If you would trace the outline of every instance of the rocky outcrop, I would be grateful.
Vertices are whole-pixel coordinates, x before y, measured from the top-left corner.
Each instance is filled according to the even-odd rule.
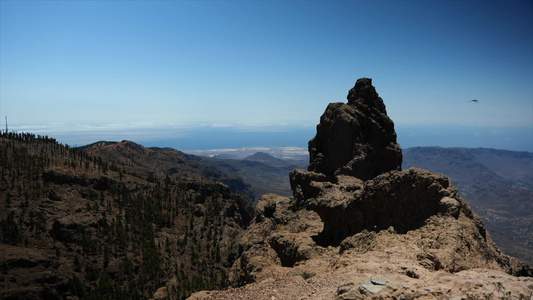
[[[347,176],[341,176],[337,177],[336,183],[324,182],[299,182],[300,178],[293,178],[293,183],[295,187],[295,197],[299,205],[316,212],[321,218],[324,223],[324,229],[321,235],[320,242],[326,245],[337,244],[346,237],[360,232],[364,230],[375,231],[385,230],[392,226],[396,232],[403,234],[409,231],[420,228],[429,217],[436,215],[453,217],[457,219],[462,210],[467,215],[473,215],[465,201],[457,195],[457,189],[451,185],[447,178],[441,174],[433,174],[422,169],[413,168],[403,171],[388,172],[366,182]],[[291,175],[295,177],[302,172],[294,171]],[[309,191],[310,187],[314,187],[316,191]]]
[[[456,296],[461,296],[474,287],[492,288],[484,283],[484,279],[474,279],[464,285],[467,270],[484,274],[492,272],[496,278],[506,278],[506,283],[526,289],[533,281],[520,281],[503,273],[521,276],[533,276],[532,268],[500,252],[493,242],[482,221],[471,209],[445,175],[414,168],[400,171],[402,156],[392,121],[387,117],[384,104],[371,84],[371,80],[363,78],[357,81],[356,86],[350,91],[348,104],[335,103],[329,105],[317,128],[317,135],[309,144],[311,163],[308,170],[294,170],[289,175],[294,198],[266,195],[258,201],[256,217],[241,239],[240,256],[231,269],[230,280],[236,286],[252,283],[262,286],[269,286],[269,280],[284,280],[306,292],[303,283],[287,278],[296,274],[309,282],[318,282],[329,289],[307,295],[341,299],[383,298],[386,294],[408,299],[447,296],[454,287]],[[438,273],[451,277],[446,282],[454,282],[453,287],[443,285]],[[283,285],[278,288],[292,293],[290,288]],[[225,299],[220,293],[214,297]]]
[[[398,266],[399,272],[408,276],[419,277],[416,266],[431,271],[441,270],[453,273],[478,268],[488,268],[522,276],[532,276],[533,271],[530,267],[501,253],[486,230],[481,219],[473,213],[468,203],[459,196],[455,187],[450,184],[446,176],[411,167],[409,170],[388,172],[366,182],[350,176],[338,176],[337,183],[312,181],[308,184],[308,194],[301,194],[293,199],[274,195],[266,195],[258,202],[256,218],[241,240],[242,254],[233,266],[230,278],[234,286],[264,280],[273,273],[282,272],[280,268],[291,267],[301,271],[307,270],[304,266],[319,264],[334,265],[344,259],[350,260],[362,254],[379,257],[386,253],[386,257],[397,256],[405,268]],[[299,175],[305,172],[292,172]]]
[[[241,255],[234,264],[229,277],[233,285],[241,285],[264,279],[269,275],[263,271],[268,268],[287,267],[293,267],[299,263],[315,256],[323,250],[317,248],[312,236],[319,234],[322,228],[322,223],[316,213],[306,210],[295,210],[289,198],[273,194],[267,194],[262,197],[257,205],[256,216],[252,225],[241,238],[240,247]]]
[[[401,169],[402,157],[401,149],[396,140],[396,135],[393,122],[387,115],[384,103],[372,85],[372,80],[368,78],[360,78],[349,92],[348,97],[348,104],[342,103],[330,103],[321,118],[317,130],[316,136],[309,142],[310,164],[308,170],[324,174],[330,180],[334,180],[335,175],[348,175],[367,180],[388,171]]]

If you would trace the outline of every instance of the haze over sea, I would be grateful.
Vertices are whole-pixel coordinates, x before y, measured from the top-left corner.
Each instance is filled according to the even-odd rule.
[[[98,128],[91,131],[55,132],[41,131],[41,134],[51,134],[61,142],[74,146],[80,146],[103,140],[114,141],[131,140],[147,147],[169,147],[181,150],[200,150],[267,146],[284,147],[306,147],[309,140],[313,138],[316,133],[316,128],[312,127],[247,129],[231,127],[200,127],[194,128],[184,128],[174,127],[160,128],[148,127],[129,132],[125,131],[113,131],[108,129]],[[533,152],[533,133],[529,127],[505,127],[441,126],[396,126],[398,141],[403,148],[423,146],[486,148]]]

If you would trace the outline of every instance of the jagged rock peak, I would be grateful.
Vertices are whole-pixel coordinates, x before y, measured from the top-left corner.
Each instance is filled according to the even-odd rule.
[[[362,104],[378,109],[382,113],[386,114],[386,108],[383,101],[379,96],[375,88],[372,84],[372,79],[368,78],[361,78],[357,80],[355,85],[349,92],[347,97],[349,105],[353,105]]]
[[[401,148],[398,143],[393,121],[387,115],[385,105],[372,84],[372,80],[368,78],[360,78],[349,92],[348,97],[348,103],[330,103],[321,118],[317,128],[317,134],[309,143],[310,162],[308,170],[324,174],[330,181],[334,181],[336,175],[349,175],[365,180],[369,180],[382,173],[394,170],[401,170],[402,156]]]

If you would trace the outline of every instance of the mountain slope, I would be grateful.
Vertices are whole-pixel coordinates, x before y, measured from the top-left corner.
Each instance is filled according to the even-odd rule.
[[[252,161],[259,162],[275,167],[284,167],[288,165],[288,163],[282,159],[276,158],[266,153],[262,152],[258,152],[254,154],[247,157],[242,160],[247,161]]]
[[[255,195],[251,186],[243,182],[241,178],[231,173],[225,173],[213,166],[204,164],[201,158],[196,156],[186,154],[180,151],[170,148],[147,148],[130,141],[123,141],[119,143],[113,142],[98,142],[82,148],[89,154],[101,157],[134,173],[145,178],[153,176],[163,177],[168,174],[190,179],[201,179],[206,178],[215,181],[221,182],[229,186],[232,191],[239,191],[254,200]]]
[[[213,166],[218,169],[227,174],[232,174],[242,178],[243,182],[250,185],[253,189],[255,193],[255,198],[256,202],[262,195],[269,193],[275,193],[280,195],[289,196],[292,194],[289,183],[288,176],[289,172],[297,168],[301,168],[306,166],[308,162],[295,160],[284,160],[276,158],[266,153],[258,152],[241,160],[227,159],[223,159],[212,157],[201,157],[200,159],[204,164]]]
[[[496,243],[507,253],[533,264],[533,153],[490,149],[423,147],[405,149],[403,167],[406,168],[414,166],[445,174],[449,177],[453,184],[457,186],[462,196],[469,201],[473,208],[484,220]]]
[[[202,170],[197,170],[184,159],[181,164],[178,156],[169,156],[130,142],[103,144],[92,147],[93,155],[85,151],[58,144],[55,140],[28,134],[10,134],[0,136],[0,225],[0,299],[56,299],[74,297],[93,299],[136,299],[149,298],[163,286],[173,298],[186,298],[191,292],[202,289],[224,288],[228,283],[229,268],[238,255],[237,242],[254,215],[250,200],[240,193],[234,193],[225,185],[201,177]],[[177,172],[169,173],[168,165],[180,164]],[[112,162],[97,154],[109,156]],[[150,157],[156,157],[150,164]]]

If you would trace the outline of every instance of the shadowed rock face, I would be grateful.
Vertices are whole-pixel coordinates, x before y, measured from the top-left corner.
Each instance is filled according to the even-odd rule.
[[[293,179],[295,190],[295,200],[299,207],[303,207],[315,211],[324,223],[323,231],[317,238],[317,243],[324,245],[337,245],[347,237],[363,231],[379,231],[388,229],[392,226],[397,233],[404,234],[409,231],[418,229],[424,225],[426,220],[435,215],[457,218],[462,209],[467,216],[473,216],[465,201],[457,195],[457,189],[451,185],[444,175],[431,173],[425,170],[413,168],[407,170],[388,172],[365,182],[353,177],[342,175],[337,178],[337,183],[314,181],[305,181],[312,176],[306,176],[302,182],[302,177]],[[307,174],[296,170],[291,173],[291,177]],[[480,231],[485,238],[485,229],[481,227]]]
[[[401,147],[396,141],[396,135],[393,122],[387,115],[385,106],[372,84],[372,80],[368,78],[360,78],[349,92],[348,97],[348,104],[342,103],[330,103],[321,117],[316,136],[309,142],[310,164],[308,170],[324,174],[332,182],[335,175],[349,175],[365,180],[371,179],[378,175],[388,171],[401,169],[402,157]]]

